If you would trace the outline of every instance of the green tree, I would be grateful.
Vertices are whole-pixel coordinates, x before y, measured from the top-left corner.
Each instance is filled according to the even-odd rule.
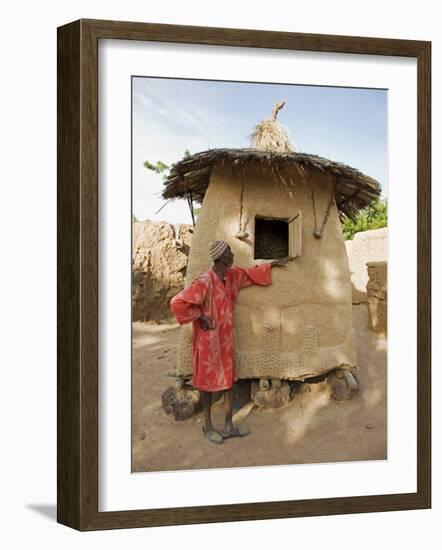
[[[170,169],[170,166],[161,161],[157,161],[156,165],[151,163],[152,162],[146,161],[145,161],[143,165],[148,169],[158,174],[162,174]],[[166,173],[163,177],[164,180],[166,176],[167,178],[167,174]]]
[[[145,168],[154,172],[162,176],[162,180],[166,180],[171,167],[167,164],[162,161],[158,161],[154,164],[147,160],[143,164]],[[190,151],[186,148],[183,155],[183,159],[188,159],[191,155]],[[193,216],[197,216],[200,210],[200,207],[193,207],[192,210]]]
[[[387,199],[380,199],[378,198],[365,208],[359,212],[355,221],[353,221],[349,218],[345,218],[342,223],[342,228],[345,241],[346,240],[352,240],[355,234],[362,231],[382,228],[388,226],[388,204]]]
[[[163,174],[163,179],[167,178],[170,167],[169,165],[160,160],[156,162],[156,164],[151,163],[150,161],[146,160],[143,164],[147,169],[152,171],[158,174]],[[187,148],[184,152],[183,159],[188,159],[191,155]]]

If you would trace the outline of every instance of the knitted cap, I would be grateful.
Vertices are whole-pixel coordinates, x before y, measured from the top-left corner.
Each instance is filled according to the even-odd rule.
[[[214,261],[220,257],[221,257],[224,252],[225,252],[229,245],[226,241],[222,240],[218,240],[213,242],[212,242],[209,248],[209,255],[213,261]]]

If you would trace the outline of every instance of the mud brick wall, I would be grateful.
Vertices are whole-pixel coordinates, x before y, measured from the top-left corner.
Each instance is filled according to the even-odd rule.
[[[368,272],[367,295],[369,314],[369,328],[375,332],[387,333],[387,262],[367,262],[367,268]]]

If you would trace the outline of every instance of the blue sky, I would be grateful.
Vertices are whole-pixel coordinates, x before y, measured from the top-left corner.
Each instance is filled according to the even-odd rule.
[[[155,212],[165,203],[160,195],[163,186],[161,177],[146,169],[143,164],[146,159],[154,163],[159,160],[171,165],[181,158],[186,149],[193,153],[212,148],[250,146],[249,136],[256,124],[270,115],[276,101],[285,100],[286,104],[277,119],[288,130],[292,143],[297,151],[314,154],[350,165],[375,178],[381,183],[384,197],[388,194],[387,179],[387,90],[382,90],[214,81],[204,81],[133,77],[133,211],[138,219],[163,220],[173,223],[191,223],[186,201],[180,200],[170,202],[155,216]]]

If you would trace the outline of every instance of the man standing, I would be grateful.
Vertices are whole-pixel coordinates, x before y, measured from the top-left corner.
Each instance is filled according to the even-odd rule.
[[[215,241],[210,245],[209,254],[213,262],[212,268],[194,280],[191,285],[172,298],[171,307],[177,320],[181,324],[193,322],[192,337],[192,385],[200,391],[204,419],[203,432],[209,441],[216,444],[222,444],[226,438],[248,435],[248,431],[233,426],[232,417],[232,390],[236,377],[233,344],[233,307],[240,289],[253,285],[267,286],[271,284],[271,268],[278,266],[284,267],[291,258],[286,258],[245,269],[233,266],[234,255],[227,241]],[[221,433],[215,430],[211,421],[212,393],[224,390],[224,402],[225,424]]]

